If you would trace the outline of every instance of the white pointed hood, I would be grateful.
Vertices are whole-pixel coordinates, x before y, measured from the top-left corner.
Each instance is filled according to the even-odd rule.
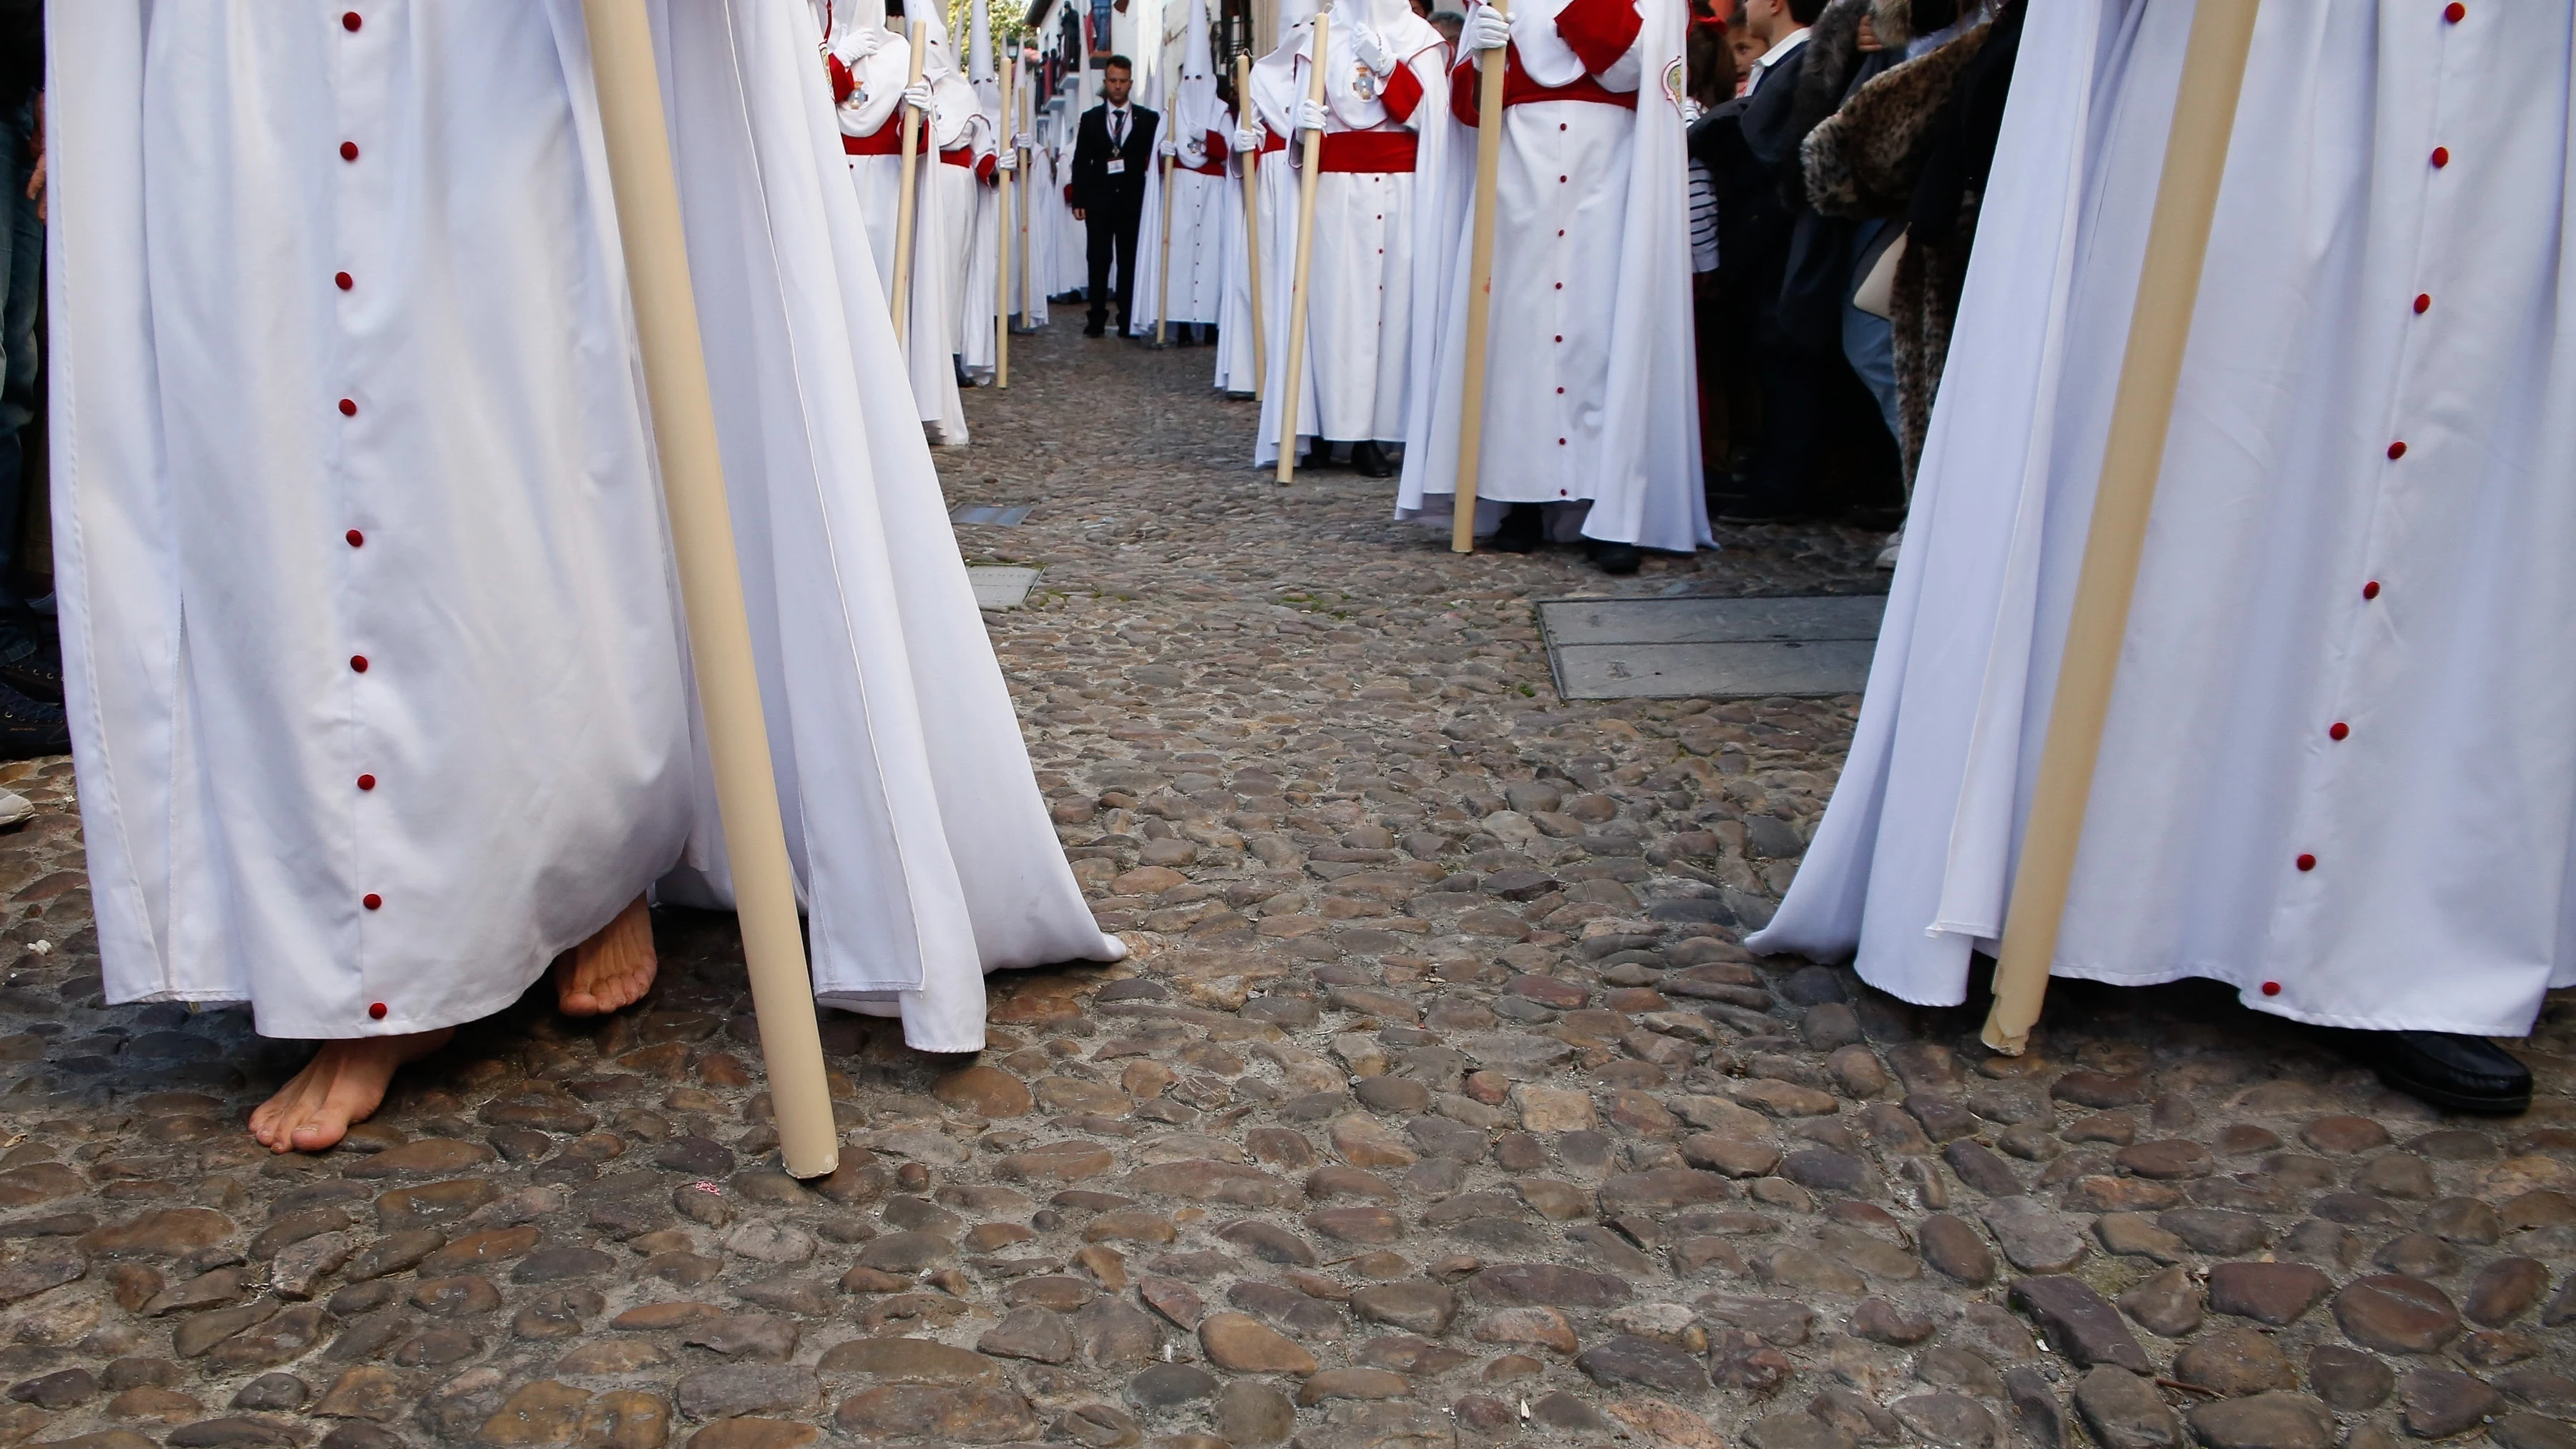
[[[1323,8],[1317,0],[1279,0],[1278,22],[1280,39],[1275,49],[1255,62],[1248,115],[1284,138],[1292,134],[1297,102],[1304,97],[1300,59],[1308,53],[1314,16]]]
[[[1173,137],[1184,145],[1211,132],[1222,134],[1232,129],[1232,115],[1218,96],[1205,0],[1191,0],[1184,40],[1184,51],[1171,119]]]
[[[980,85],[998,79],[990,22],[988,0],[972,0],[968,79]]]

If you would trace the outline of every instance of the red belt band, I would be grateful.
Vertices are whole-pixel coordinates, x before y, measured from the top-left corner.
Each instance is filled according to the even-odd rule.
[[[1601,86],[1591,75],[1584,75],[1570,85],[1561,87],[1516,86],[1510,83],[1520,77],[1508,75],[1504,103],[1506,107],[1542,102],[1567,101],[1610,105],[1635,111],[1638,104],[1638,91],[1613,91]]]
[[[843,136],[844,153],[851,156],[899,156],[902,150],[900,120],[890,120],[877,131],[867,136]],[[926,126],[917,141],[916,151],[926,153],[929,148]]]
[[[1325,132],[1320,153],[1320,169],[1327,173],[1409,173],[1415,169],[1418,134],[1407,129]]]

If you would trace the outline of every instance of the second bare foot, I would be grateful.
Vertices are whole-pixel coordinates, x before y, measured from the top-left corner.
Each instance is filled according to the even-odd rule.
[[[306,1067],[252,1114],[250,1125],[253,1136],[274,1152],[319,1152],[340,1142],[351,1124],[365,1119],[380,1106],[393,1077],[401,1067],[441,1048],[453,1035],[453,1027],[403,1035],[325,1041]]]
[[[554,965],[560,1011],[569,1016],[604,1015],[621,1009],[644,997],[656,979],[657,961],[647,900],[639,895],[615,920]]]

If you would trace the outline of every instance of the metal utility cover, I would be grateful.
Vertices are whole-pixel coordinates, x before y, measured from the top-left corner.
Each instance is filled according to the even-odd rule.
[[[1543,601],[1537,606],[1558,692],[1567,699],[1819,696],[1858,693],[1865,683],[1885,599],[1880,595],[1751,598],[1584,599]]]
[[[950,514],[952,523],[963,525],[980,525],[1002,527],[1016,527],[1021,525],[1033,510],[1034,505],[975,504],[957,506]]]
[[[984,610],[1004,610],[1018,607],[1024,604],[1041,570],[1033,568],[1006,566],[977,566],[967,570],[978,608]]]

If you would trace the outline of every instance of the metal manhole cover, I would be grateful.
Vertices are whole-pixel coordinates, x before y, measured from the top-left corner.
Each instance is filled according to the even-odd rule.
[[[1857,694],[1865,683],[1886,598],[1880,595],[1760,598],[1578,599],[1539,602],[1538,609],[1557,690],[1565,699],[1766,697]]]

